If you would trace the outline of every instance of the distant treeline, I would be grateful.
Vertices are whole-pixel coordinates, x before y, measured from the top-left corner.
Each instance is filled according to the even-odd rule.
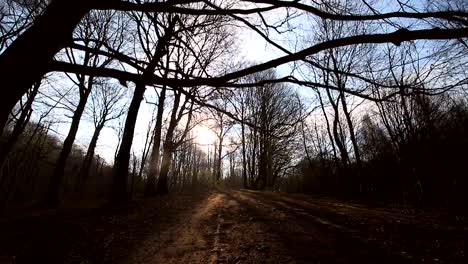
[[[308,193],[323,193],[342,196],[346,195],[383,201],[391,201],[399,203],[409,203],[419,206],[444,206],[465,208],[468,201],[468,151],[468,101],[461,99],[455,99],[447,95],[427,96],[417,95],[398,95],[392,100],[377,103],[374,111],[363,116],[356,132],[362,161],[360,167],[353,156],[347,160],[341,159],[331,151],[326,151],[328,143],[312,138],[307,139],[315,143],[315,148],[323,151],[315,152],[302,160],[298,166],[296,176],[289,178],[284,188],[290,191],[302,191]]]
[[[46,198],[51,176],[54,170],[57,158],[63,146],[63,142],[56,137],[47,123],[41,124],[32,122],[27,124],[24,131],[16,140],[13,147],[7,155],[0,168],[0,201],[8,203],[41,203]],[[94,155],[88,171],[84,172],[87,158],[86,151],[74,144],[66,163],[64,178],[60,191],[63,198],[76,200],[97,199],[110,200],[113,179],[113,165],[108,163],[98,155]],[[213,181],[211,176],[212,172],[208,166],[212,167],[213,161],[191,141],[183,143],[171,158],[172,164],[170,169],[168,186],[171,190],[191,187],[198,182],[207,184]],[[132,155],[128,173],[128,193],[133,197],[144,196],[149,170],[149,160],[141,161],[141,156]],[[1,140],[5,143],[10,139],[12,130],[8,129]]]
[[[19,202],[38,201],[45,197],[48,189],[48,184],[63,143],[50,130],[50,126],[46,124],[31,123],[27,124],[24,131],[15,142],[12,149],[5,158],[0,171],[0,200],[5,201],[15,201]],[[111,168],[104,160],[97,155],[93,157],[92,166],[86,178],[85,186],[78,186],[83,183],[83,179],[78,178],[84,173],[81,170],[83,166],[85,158],[85,152],[80,148],[74,145],[67,163],[63,189],[67,192],[80,192],[80,198],[91,195],[95,198],[105,196],[110,191],[107,187],[112,180],[110,172]],[[8,141],[11,136],[11,130],[7,130],[1,141]]]

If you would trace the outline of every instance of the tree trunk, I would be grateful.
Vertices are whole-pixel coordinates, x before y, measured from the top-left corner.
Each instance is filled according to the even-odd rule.
[[[166,94],[166,87],[164,86],[159,97],[158,104],[157,116],[154,131],[153,145],[150,160],[149,168],[149,172],[146,186],[145,193],[146,196],[152,196],[156,194],[156,176],[157,178],[160,162],[160,150],[162,130],[162,122],[164,110],[164,105]]]
[[[74,141],[76,137],[81,119],[83,113],[87,102],[88,97],[91,91],[92,83],[92,78],[90,77],[88,81],[89,83],[88,87],[84,91],[81,95],[77,108],[74,113],[71,124],[70,129],[67,136],[65,140],[61,151],[57,160],[55,168],[50,180],[47,197],[47,203],[52,205],[59,204],[59,198],[60,186],[64,176],[65,171],[66,162],[71,151],[73,146]]]
[[[243,123],[241,123],[242,149],[242,172],[243,188],[248,188],[247,179],[247,168],[246,151],[245,132],[245,124]]]
[[[172,159],[171,160],[172,152],[172,148],[171,143],[168,142],[164,144],[163,152],[163,156],[161,165],[161,169],[159,178],[157,184],[157,188],[156,192],[159,194],[167,194],[168,192],[167,176],[170,168]]]
[[[138,164],[137,159],[137,158],[134,153],[132,156],[133,158],[132,170],[131,177],[131,181],[130,192],[129,197],[132,197],[134,192],[135,179],[137,174],[136,169]]]
[[[192,159],[192,165],[191,163],[192,169],[192,187],[197,187],[198,185],[198,173],[200,165],[199,163],[197,151],[194,146],[192,146],[193,150]]]
[[[175,96],[171,116],[170,123],[167,131],[165,140],[163,148],[163,156],[161,166],[161,168],[156,191],[159,194],[167,194],[168,192],[167,179],[172,159],[171,158],[173,150],[173,136],[177,123],[176,116],[180,101],[181,93],[176,93]]]
[[[40,86],[42,82],[37,82],[33,87],[23,108],[21,112],[20,116],[15,124],[12,132],[8,138],[6,142],[2,143],[0,151],[0,164],[2,164],[16,142],[19,136],[21,135],[30,119],[32,112],[32,105],[37,94]]]
[[[96,128],[95,129],[87,151],[83,165],[80,171],[79,177],[79,181],[76,187],[76,191],[77,190],[81,189],[85,184],[89,175],[89,171],[91,167],[94,157],[95,150],[100,133],[104,127],[104,122],[100,122]]]
[[[347,105],[345,95],[343,91],[342,90],[340,91],[341,95],[341,101],[343,109],[349,130],[349,132],[354,151],[355,155],[356,162],[357,168],[357,175],[359,183],[359,191],[361,194],[362,190],[362,181],[361,176],[362,164],[359,150],[352,120],[349,112],[347,108]]]
[[[271,141],[271,136],[268,132],[266,139],[266,173],[267,171],[266,177],[267,181],[266,182],[266,186],[269,190],[273,190],[275,183],[275,179],[276,181],[273,171],[273,147]],[[270,129],[267,130],[270,131]]]
[[[340,152],[342,166],[346,167],[348,166],[349,156],[343,141],[342,141],[338,131],[339,117],[339,113],[338,104],[334,102],[334,99],[331,94],[329,90],[327,88],[327,94],[330,102],[334,110],[334,117],[332,129],[333,129],[333,136],[337,146]]]
[[[260,140],[259,144],[260,148],[259,153],[259,180],[260,184],[259,189],[265,189],[268,185],[268,141],[268,124],[269,120],[267,110],[268,112],[267,105],[269,99],[266,94],[266,89],[262,89],[262,94],[260,98],[261,102],[260,117],[261,124],[260,133]]]
[[[338,165],[338,160],[337,153],[335,145],[335,142],[331,131],[329,119],[325,109],[324,103],[321,95],[319,91],[317,91],[318,96],[321,107],[322,112],[324,116],[326,123],[327,135],[328,133],[329,138],[332,148],[334,160],[337,165]]]
[[[127,117],[119,151],[116,158],[114,166],[114,180],[112,190],[112,201],[117,203],[126,201],[128,199],[127,190],[128,167],[129,163],[131,146],[133,141],[134,130],[139,108],[145,92],[146,84],[138,82],[136,85],[133,98],[132,99]],[[166,47],[173,34],[176,19],[172,19],[166,32],[159,40],[153,56],[142,77],[144,79],[149,76],[153,75],[158,63],[166,53]]]
[[[254,130],[251,137],[252,141],[252,145],[251,158],[251,163],[250,167],[251,169],[250,176],[251,180],[251,184],[250,184],[253,189],[257,189],[257,185],[259,177],[258,178],[257,171],[258,171],[256,167],[257,163],[257,153],[258,141],[257,134],[258,136],[257,128],[252,129]],[[257,123],[258,122],[254,123],[257,124]]]
[[[127,181],[131,147],[132,145],[136,121],[137,119],[139,108],[143,99],[146,86],[142,83],[137,83],[132,100],[129,107],[119,151],[115,160],[113,171],[114,171],[112,191],[112,196],[111,198],[113,202],[122,202],[127,201],[128,197],[127,188]]]
[[[216,163],[216,182],[219,183],[221,176],[222,155],[223,143],[223,134],[222,136],[223,131],[221,129],[221,133],[219,137],[218,138],[219,142],[218,143],[217,151],[216,156],[217,154]]]
[[[43,77],[48,70],[48,65],[59,50],[65,47],[67,43],[71,41],[73,31],[85,14],[89,12],[90,8],[90,0],[55,0],[50,3],[42,16],[36,19],[30,28],[29,28],[14,41],[0,56],[0,71],[4,93],[0,98],[0,129],[3,131],[9,115],[15,105],[28,90],[31,87]]]
[[[306,135],[304,125],[305,120],[301,121],[302,137],[302,141],[306,156],[310,169],[314,169],[312,168],[314,167],[312,161],[307,145],[306,139]]]

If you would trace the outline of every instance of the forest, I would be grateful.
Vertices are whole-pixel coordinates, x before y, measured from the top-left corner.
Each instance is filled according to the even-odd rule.
[[[0,98],[0,227],[0,263],[29,263],[38,258],[54,263],[274,263],[425,262],[464,263],[467,250],[464,235],[468,233],[468,152],[468,2],[461,0],[434,1],[424,0],[332,0],[326,1],[248,0],[3,0],[0,4],[0,77],[3,94]],[[245,232],[263,232],[257,243]],[[302,245],[289,249],[288,242]],[[41,237],[51,236],[43,246]],[[159,237],[150,243],[147,237]]]

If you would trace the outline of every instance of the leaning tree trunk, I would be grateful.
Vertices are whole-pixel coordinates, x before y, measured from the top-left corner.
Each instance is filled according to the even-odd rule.
[[[162,130],[162,122],[164,109],[164,105],[166,93],[166,87],[164,86],[159,97],[158,103],[157,116],[156,122],[154,130],[153,146],[151,154],[149,168],[149,172],[145,192],[145,196],[152,196],[156,194],[156,177],[158,173],[160,162],[160,150]]]
[[[163,156],[161,166],[160,175],[158,179],[156,192],[159,194],[167,194],[168,192],[168,173],[172,162],[172,158],[171,160],[173,150],[172,146],[172,142],[165,142],[163,149]]]
[[[88,97],[91,91],[92,81],[92,77],[88,81],[90,84],[81,96],[77,107],[72,118],[72,122],[67,136],[63,144],[62,149],[56,162],[56,166],[50,180],[46,200],[47,203],[53,205],[59,203],[59,195],[61,183],[63,179],[65,171],[66,162],[71,151],[77,134],[82,115],[83,114]]]
[[[128,169],[130,156],[130,152],[133,140],[134,130],[139,108],[145,92],[145,83],[138,82],[135,88],[134,95],[131,102],[126,120],[121,144],[114,165],[114,178],[112,190],[112,201],[117,203],[126,201],[129,198],[127,192],[127,185]],[[142,78],[143,80],[153,75],[158,63],[166,53],[167,48],[166,47],[172,36],[174,30],[176,19],[171,19],[169,26],[165,33],[159,40],[151,60],[144,72]]]
[[[58,51],[63,48],[70,42],[73,31],[81,20],[90,10],[90,0],[55,0],[50,3],[44,13],[34,21],[33,25],[17,38],[0,56],[0,69],[3,91],[4,92],[0,98],[0,131],[5,127],[8,117],[15,105],[28,90],[48,72],[48,66]]]
[[[338,104],[334,102],[334,99],[331,94],[329,90],[330,89],[326,89],[328,97],[334,111],[334,118],[332,128],[334,140],[338,148],[340,153],[342,166],[346,168],[348,167],[349,156],[343,141],[341,139],[338,129],[338,125],[340,121],[339,118],[339,113]]]
[[[136,121],[138,114],[139,108],[143,99],[146,86],[142,83],[137,83],[132,100],[129,107],[121,143],[114,165],[114,171],[112,191],[112,202],[124,202],[129,198],[127,192],[128,170],[130,158],[130,154],[134,133]]]
[[[341,99],[343,110],[347,123],[349,130],[349,132],[354,151],[356,161],[357,169],[357,175],[359,183],[359,191],[361,194],[362,190],[362,180],[361,176],[362,170],[362,165],[360,153],[357,141],[353,124],[350,113],[348,110],[345,95],[343,91],[343,90],[340,91],[341,95]]]
[[[171,158],[174,147],[173,139],[174,131],[177,125],[177,120],[176,116],[177,110],[179,106],[180,101],[181,93],[176,93],[175,96],[171,116],[170,123],[167,131],[165,140],[163,148],[163,156],[161,166],[161,168],[156,191],[159,194],[167,194],[168,190],[167,179],[172,160]]]
[[[327,133],[328,136],[331,144],[334,160],[337,166],[339,164],[335,143],[331,130],[330,125],[330,123],[327,112],[326,113],[325,107],[320,91],[317,91],[317,93],[319,100],[322,112],[325,119],[325,122]]]
[[[101,132],[104,127],[104,123],[102,120],[96,127],[89,145],[82,168],[80,170],[78,182],[76,186],[75,186],[77,191],[78,190],[82,188],[85,184],[89,176],[89,171],[91,167],[94,158],[95,148],[96,148],[98,139]]]

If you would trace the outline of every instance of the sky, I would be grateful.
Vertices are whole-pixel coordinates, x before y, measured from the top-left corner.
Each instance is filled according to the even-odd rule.
[[[249,29],[238,29],[237,40],[239,47],[239,55],[234,59],[240,61],[260,63],[285,55],[284,53],[266,43],[264,39],[256,33]],[[309,34],[311,26],[305,17],[300,17],[293,20],[289,25],[292,26],[292,32],[279,35],[272,30],[269,37],[277,42],[291,51],[294,51],[305,47],[300,38],[307,37],[299,34]],[[144,145],[148,126],[151,120],[154,106],[143,101],[139,111],[134,137],[133,148],[136,154],[140,154]],[[105,159],[108,163],[112,163],[116,147],[118,143],[118,139],[116,130],[109,127],[105,127],[102,132],[97,146],[96,153]],[[80,123],[80,127],[75,144],[86,149],[94,129],[92,122],[84,117]],[[197,142],[202,145],[212,144],[215,140],[215,135],[209,128],[209,124],[205,123],[196,127],[193,132]],[[271,24],[282,19],[285,15],[285,10],[281,11],[271,11],[264,16]],[[64,139],[68,131],[70,123],[56,125],[56,131],[59,138]],[[283,65],[275,68],[279,76],[289,75],[291,72],[291,65]],[[303,88],[298,90],[302,96],[306,97],[306,102],[312,103],[312,95],[309,89]],[[146,94],[147,100],[155,102],[156,98],[152,89],[148,89]],[[64,119],[64,112],[57,111],[56,118],[60,119]],[[114,126],[119,125],[114,122]]]
[[[238,41],[246,44],[242,46],[240,57],[249,58],[249,60],[261,62],[272,58],[272,52],[266,46],[261,44],[262,40],[252,35],[242,35]],[[155,106],[143,101],[140,108],[135,130],[134,140],[132,149],[137,155],[141,154],[145,141],[148,125],[151,121],[153,111]],[[116,129],[106,126],[101,133],[96,150],[96,154],[105,159],[111,165],[114,157],[115,150],[118,144],[118,138]],[[94,126],[91,119],[86,116],[81,119],[78,133],[75,144],[86,150],[94,130]],[[206,122],[193,128],[193,134],[198,144],[203,145],[214,144],[216,136],[210,128],[211,124]],[[67,123],[57,124],[54,127],[56,134],[60,139],[64,140],[68,132],[71,120],[71,113],[67,111],[59,110],[52,113],[54,114],[48,118],[53,119],[66,119]],[[146,99],[151,102],[155,102],[156,98],[154,93],[150,87],[145,94]],[[69,81],[63,80],[62,86],[72,85]],[[111,126],[118,126],[118,122],[112,122]],[[169,112],[168,108],[165,113]]]
[[[237,36],[237,42],[239,45],[239,56],[235,59],[241,61],[248,61],[258,63],[264,62],[286,54],[269,45],[261,36],[251,30],[239,30]],[[137,155],[141,155],[144,144],[148,126],[151,120],[154,106],[143,101],[140,108],[135,130],[135,134],[132,149]],[[117,130],[107,126],[102,130],[96,150],[96,154],[105,159],[107,163],[112,164],[115,152],[118,142]],[[197,143],[203,146],[213,144],[217,138],[214,133],[210,128],[211,124],[204,122],[193,129],[193,134]],[[81,121],[75,144],[86,150],[94,130],[93,124],[90,118],[84,117]],[[55,125],[54,129],[57,135],[60,139],[64,140],[69,129],[71,119],[65,116],[71,116],[70,112],[60,110],[54,112],[50,118],[55,119],[66,119],[67,122]],[[279,75],[286,75],[290,73],[290,68],[287,64],[276,68]],[[152,89],[147,89],[145,96],[148,101],[156,102],[156,98]],[[273,21],[281,18],[283,13],[273,12],[265,17]],[[282,35],[272,34],[270,37],[275,40],[286,39],[292,39],[287,33]],[[59,85],[68,86],[73,85],[64,78]],[[278,42],[288,47],[291,43]],[[114,122],[110,126],[118,126],[118,123]],[[168,108],[165,113],[169,112]]]

